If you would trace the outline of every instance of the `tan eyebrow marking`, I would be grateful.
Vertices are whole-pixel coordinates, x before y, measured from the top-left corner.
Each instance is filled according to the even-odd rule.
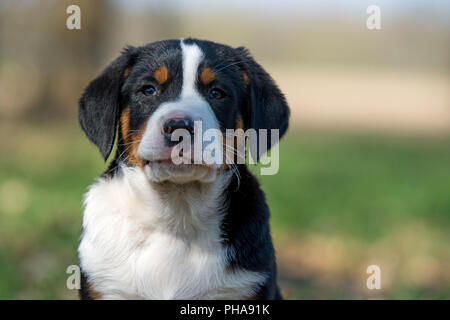
[[[201,81],[204,85],[208,85],[210,83],[215,80],[215,74],[211,69],[207,68],[203,70],[200,77]]]
[[[168,71],[167,67],[163,66],[161,66],[161,67],[154,71],[153,76],[158,83],[160,84],[164,84],[168,79]]]

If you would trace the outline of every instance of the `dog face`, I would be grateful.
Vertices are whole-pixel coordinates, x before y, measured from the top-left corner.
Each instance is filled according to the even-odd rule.
[[[81,126],[91,141],[98,146],[105,160],[109,156],[115,140],[116,130],[119,134],[117,160],[126,165],[141,167],[151,181],[157,182],[168,181],[183,183],[193,181],[208,182],[213,180],[225,167],[218,163],[209,164],[201,161],[194,164],[173,164],[172,157],[177,140],[173,138],[178,129],[195,137],[210,129],[218,130],[225,135],[226,129],[270,129],[279,129],[279,137],[287,130],[289,111],[283,95],[268,74],[252,58],[244,48],[235,48],[211,42],[191,39],[158,41],[139,48],[127,47],[120,56],[105,69],[102,74],[91,82],[80,99],[79,118]],[[227,140],[213,139],[208,143],[195,144],[193,139],[188,144],[193,147],[189,157],[205,151],[208,146],[226,152]],[[269,136],[267,148],[271,148]]]

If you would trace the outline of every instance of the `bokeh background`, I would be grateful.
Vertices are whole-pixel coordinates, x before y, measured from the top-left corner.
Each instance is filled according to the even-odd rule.
[[[291,128],[280,146],[280,170],[277,175],[260,177],[272,211],[271,223],[278,259],[280,284],[289,299],[365,299],[450,298],[450,3],[444,0],[380,1],[283,0],[217,1],[200,0],[108,1],[25,1],[1,0],[0,5],[0,299],[69,299],[77,297],[77,293],[66,288],[66,267],[77,263],[76,252],[82,217],[82,196],[88,186],[106,167],[95,147],[88,142],[77,123],[77,101],[83,89],[127,44],[140,45],[156,40],[191,36],[249,48],[254,56],[274,78],[285,93],[292,109]],[[366,28],[367,8],[372,3],[381,8],[382,30],[371,31]],[[67,30],[66,7],[75,3],[81,7],[81,30]],[[368,290],[366,269],[371,263],[381,267],[381,290]]]

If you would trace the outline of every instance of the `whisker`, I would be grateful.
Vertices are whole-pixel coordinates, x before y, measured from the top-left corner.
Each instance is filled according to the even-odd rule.
[[[241,152],[237,149],[233,147],[226,144],[224,145],[227,151],[233,151],[234,153],[235,154],[241,157],[245,157],[245,152],[243,153]]]
[[[236,62],[235,62],[227,65],[216,70],[214,71],[218,72],[222,70],[232,66],[235,65],[239,64],[242,62],[240,61]]]
[[[129,144],[120,154],[118,157],[119,159],[120,160],[124,162],[128,161],[131,155],[129,154],[124,158],[122,158],[124,154],[128,152],[134,145],[140,143],[141,139],[134,141],[130,143]]]
[[[249,59],[243,59],[238,61],[237,61],[230,63],[230,64],[223,67],[219,68],[220,66],[225,64],[228,61],[222,61],[213,67],[213,68],[215,71],[216,72],[220,71],[230,66],[238,64],[245,62],[250,62],[253,60]],[[218,68],[220,69],[217,69]]]
[[[236,190],[238,190],[240,185],[241,177],[238,169],[236,165],[234,164],[229,164],[230,169],[231,169],[233,174],[236,176],[237,182],[237,186]],[[225,156],[228,161],[229,159],[225,153]]]

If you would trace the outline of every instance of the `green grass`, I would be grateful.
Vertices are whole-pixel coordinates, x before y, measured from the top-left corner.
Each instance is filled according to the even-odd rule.
[[[391,245],[388,238],[411,221],[418,221],[430,230],[432,247],[423,249],[426,254],[435,252],[433,246],[437,246],[438,259],[448,259],[442,253],[449,238],[447,234],[450,224],[450,156],[449,139],[378,138],[366,136],[302,133],[290,132],[280,145],[280,169],[277,175],[259,177],[271,208],[275,242],[286,243],[286,239],[320,235],[332,236],[345,242],[371,244],[382,240],[386,248]],[[1,141],[0,175],[0,299],[30,298],[35,299],[76,298],[76,292],[67,290],[65,269],[72,264],[77,264],[76,250],[81,227],[82,195],[93,180],[106,168],[98,152],[76,127],[59,127],[51,129],[24,126],[12,138]],[[431,288],[401,282],[383,296],[395,298],[410,297],[449,297],[447,287]],[[320,297],[320,290],[327,293],[322,298],[340,298],[344,289],[320,287],[315,295],[306,293],[317,287],[299,284],[294,297]],[[345,297],[355,297],[350,290]],[[6,127],[3,136],[10,132]]]
[[[271,207],[273,223],[277,227],[286,228],[293,232],[323,232],[354,236],[371,242],[410,219],[417,219],[425,221],[436,228],[447,229],[450,225],[450,139],[433,140],[410,138],[397,138],[365,136],[356,137],[341,135],[296,134],[292,133],[280,145],[280,165],[279,174],[272,176],[259,176]]]

